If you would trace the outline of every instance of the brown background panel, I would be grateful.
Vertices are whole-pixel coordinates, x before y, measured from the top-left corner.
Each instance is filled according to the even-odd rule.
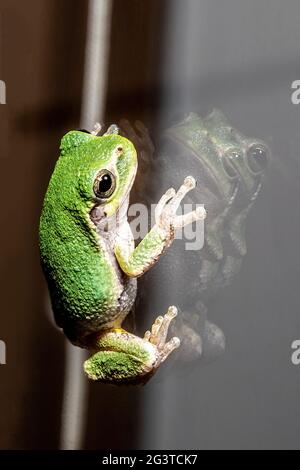
[[[7,364],[0,367],[0,448],[48,448],[58,446],[63,369],[63,339],[50,323],[45,312],[45,286],[39,264],[38,241],[38,222],[42,199],[52,167],[57,156],[60,136],[68,129],[78,125],[80,106],[86,15],[86,2],[70,0],[29,0],[25,2],[1,0],[1,61],[0,78],[6,81],[7,89],[7,104],[0,107],[1,175],[0,193],[1,197],[0,268],[1,294],[0,338],[7,342]]]
[[[115,0],[113,4],[113,10],[111,30],[111,42],[107,99],[107,119],[111,121],[126,117],[133,119],[141,119],[151,126],[154,124],[159,107],[161,80],[160,72],[162,56],[164,49],[164,28],[169,0]]]

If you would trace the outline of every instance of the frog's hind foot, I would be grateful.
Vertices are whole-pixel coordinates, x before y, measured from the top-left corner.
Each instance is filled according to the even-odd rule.
[[[157,318],[152,326],[151,330],[146,331],[144,336],[144,340],[155,346],[157,355],[156,362],[154,367],[157,368],[161,363],[165,361],[172,351],[180,346],[180,339],[176,337],[171,338],[167,343],[166,341],[168,330],[171,322],[177,315],[177,308],[174,306],[170,306],[166,314]]]
[[[93,348],[99,350],[84,363],[84,369],[88,377],[93,380],[118,384],[139,383],[146,383],[159,367],[175,349],[179,347],[180,343],[179,338],[175,337],[166,342],[169,325],[177,314],[177,308],[172,305],[164,316],[159,316],[154,323],[150,331],[147,331],[143,339],[136,336],[121,329],[112,329],[102,332],[96,339]]]

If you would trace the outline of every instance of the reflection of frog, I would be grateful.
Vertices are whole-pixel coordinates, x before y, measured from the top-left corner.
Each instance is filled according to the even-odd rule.
[[[245,232],[244,234],[246,216],[260,190],[262,174],[266,166],[269,152],[265,145],[261,141],[245,138],[228,124],[222,113],[214,110],[206,119],[202,120],[196,115],[190,115],[181,123],[166,132],[167,141],[164,153],[174,159],[174,151],[177,147],[176,163],[177,163],[176,177],[180,176],[180,172],[194,161],[192,167],[195,171],[201,185],[197,188],[197,196],[189,198],[196,202],[204,201],[210,215],[206,223],[205,242],[205,249],[201,253],[200,283],[197,288],[203,291],[213,287],[209,284],[212,279],[220,285],[226,284],[239,268],[240,260],[246,253]],[[168,153],[168,140],[173,145]],[[163,156],[162,161],[167,162]]]
[[[224,335],[218,327],[207,321],[204,303],[221,287],[226,286],[240,269],[242,258],[246,255],[245,224],[248,212],[260,191],[263,173],[269,159],[269,151],[264,143],[256,139],[248,139],[231,126],[220,111],[215,110],[203,120],[195,114],[190,114],[177,124],[167,130],[162,141],[158,147],[152,177],[148,174],[147,179],[151,178],[151,193],[147,202],[154,202],[156,194],[163,190],[166,173],[172,185],[176,185],[187,171],[194,174],[199,183],[195,191],[184,198],[187,203],[203,203],[208,213],[205,223],[205,239],[204,248],[200,251],[183,251],[180,242],[176,242],[159,265],[152,270],[143,282],[147,290],[166,292],[172,287],[171,296],[183,310],[172,330],[187,340],[183,342],[180,354],[185,358],[198,356],[202,351],[204,357],[217,355],[223,351],[225,344]],[[168,294],[165,299],[155,296],[156,310],[167,301]],[[132,127],[131,138],[133,140]]]

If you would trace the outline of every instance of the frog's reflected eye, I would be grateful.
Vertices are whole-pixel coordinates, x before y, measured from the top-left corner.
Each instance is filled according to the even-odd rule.
[[[259,173],[263,171],[266,167],[268,162],[268,152],[267,148],[260,144],[255,144],[251,146],[250,146],[247,152],[247,162],[251,170],[255,173]]]
[[[223,156],[222,160],[224,169],[229,177],[232,178],[236,178],[237,176],[237,172],[235,168],[235,162],[236,160],[241,158],[241,154],[236,150],[228,150]]]
[[[115,177],[109,170],[105,169],[102,169],[98,174],[94,182],[94,187],[93,187],[96,197],[102,199],[106,199],[110,197],[113,193],[115,189],[116,185],[116,181]]]

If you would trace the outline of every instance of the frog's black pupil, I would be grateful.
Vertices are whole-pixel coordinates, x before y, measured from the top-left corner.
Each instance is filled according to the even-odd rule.
[[[264,151],[262,149],[258,148],[254,149],[252,152],[252,156],[255,158],[259,158],[264,157]]]
[[[250,166],[253,171],[260,171],[266,167],[267,165],[267,152],[262,148],[258,147],[254,147],[250,149],[249,154],[250,159],[249,164]]]
[[[112,185],[112,179],[110,175],[108,174],[104,174],[101,178],[99,182],[99,192],[101,193],[105,193],[110,190],[110,189]]]

